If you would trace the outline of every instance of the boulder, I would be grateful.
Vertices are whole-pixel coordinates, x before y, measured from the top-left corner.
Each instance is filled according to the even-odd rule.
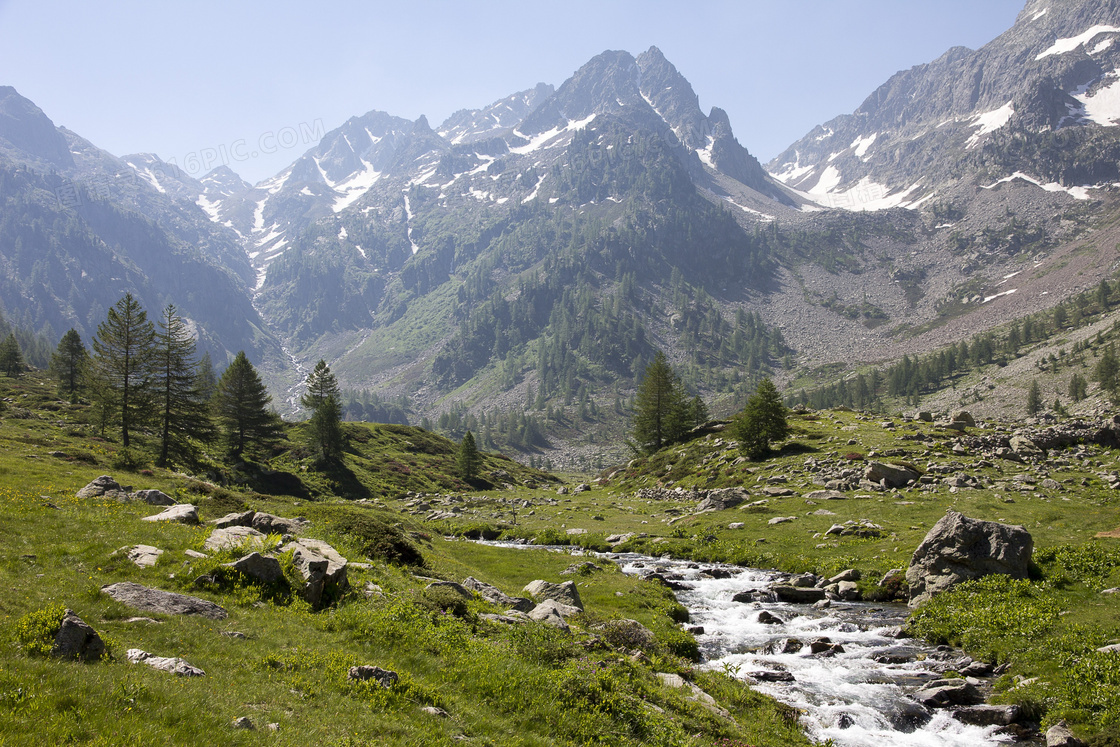
[[[242,716],[232,721],[232,727],[236,729],[245,730],[254,730],[255,726],[251,720],[246,716]]]
[[[107,495],[115,498],[122,498],[127,497],[127,492],[111,476],[103,475],[96,478],[77,492],[76,497],[81,499],[105,496]]]
[[[164,551],[158,548],[147,545],[136,545],[127,549],[127,556],[129,560],[139,567],[149,567],[154,566]]]
[[[297,533],[310,524],[306,521],[298,518],[293,519],[280,517],[265,513],[258,512],[253,515],[251,527],[264,534],[277,534],[284,535]]]
[[[534,606],[530,600],[523,597],[510,597],[495,587],[480,581],[472,577],[467,577],[461,585],[465,588],[477,593],[485,600],[497,606],[524,612],[528,612]]]
[[[1045,735],[1045,743],[1046,747],[1086,747],[1087,743],[1076,737],[1068,726],[1065,720],[1061,720],[1049,728]]]
[[[229,526],[224,528],[217,528],[213,530],[209,538],[205,541],[203,549],[207,551],[214,552],[229,549],[244,549],[255,548],[260,549],[264,548],[266,538],[264,534],[250,527],[240,526]]]
[[[750,495],[741,488],[724,488],[709,491],[706,498],[696,507],[698,512],[706,511],[725,510],[736,506],[744,502]]]
[[[105,644],[96,631],[79,617],[71,609],[66,609],[59,629],[56,635],[50,654],[54,658],[76,659],[82,661],[99,661],[106,652]]]
[[[181,658],[175,657],[157,657],[140,649],[129,649],[127,653],[128,661],[132,663],[143,663],[158,670],[165,671],[181,676],[206,676],[204,671],[191,665]]]
[[[846,500],[847,496],[842,492],[835,490],[815,490],[808,493],[804,496],[806,500],[818,501],[827,500]]]
[[[840,599],[846,601],[858,601],[862,598],[857,583],[850,581],[842,581],[838,583],[836,592]]]
[[[537,579],[531,582],[522,589],[534,599],[552,600],[564,605],[575,607],[582,611],[584,607],[575,584],[572,580],[557,584]]]
[[[829,584],[850,581],[852,582],[861,580],[861,572],[857,569],[849,568],[827,580]]]
[[[171,506],[177,503],[172,497],[156,489],[144,489],[132,493],[130,497],[135,500],[143,502],[150,505],[167,506]]]
[[[233,512],[217,519],[212,520],[208,523],[214,524],[218,528],[226,528],[235,526],[246,527],[251,527],[255,513],[253,510],[243,512]]]
[[[952,706],[976,705],[982,703],[983,699],[981,694],[977,687],[962,678],[935,680],[926,684],[922,688],[911,695],[914,700],[928,708],[944,708]]]
[[[821,588],[813,588],[797,587],[790,585],[776,585],[770,587],[770,591],[778,597],[781,601],[789,603],[810,604],[824,599],[826,594],[825,590]]]
[[[768,520],[768,525],[776,525],[791,522],[796,520],[798,518],[795,516],[790,516],[782,517],[774,517]]]
[[[553,600],[546,599],[527,614],[530,619],[548,624],[566,631],[570,629],[565,619],[564,610],[577,614],[581,611],[577,608],[560,604]]]
[[[383,688],[388,688],[395,684],[399,681],[399,676],[396,672],[379,667],[370,665],[358,665],[350,668],[348,672],[348,679],[355,681],[365,681],[374,680],[380,684]]]
[[[1015,435],[1011,437],[1009,444],[1011,449],[1018,455],[1022,457],[1031,456],[1039,456],[1043,455],[1043,451],[1030,439],[1021,435]]]
[[[1016,705],[994,705],[983,704],[963,707],[956,710],[953,714],[954,718],[963,723],[979,726],[1007,726],[1017,721],[1020,715],[1020,707]]]
[[[314,606],[319,606],[324,593],[332,597],[345,592],[349,587],[347,573],[348,561],[326,542],[309,538],[302,538],[282,546],[281,552],[292,551],[296,564],[307,582],[304,598]],[[324,560],[328,563],[322,570],[322,578],[318,576],[319,560]]]
[[[252,579],[268,584],[275,584],[284,578],[283,571],[278,560],[273,557],[264,556],[257,552],[253,552],[236,561],[224,565]]]
[[[102,591],[116,601],[138,610],[146,612],[173,615],[196,615],[215,620],[225,619],[228,613],[218,605],[202,599],[146,587],[140,584],[129,582],[122,582],[102,587]]]
[[[192,525],[198,524],[199,520],[197,507],[191,504],[175,504],[167,508],[162,512],[153,516],[143,517],[141,521],[152,522],[174,522]]]
[[[910,589],[909,607],[916,607],[933,595],[963,581],[997,573],[1006,574],[1018,579],[1026,578],[1033,550],[1033,538],[1023,527],[973,519],[955,511],[949,511],[932,528],[913,555],[905,577]]]
[[[903,487],[918,480],[920,476],[918,472],[908,467],[873,461],[868,461],[863,477],[870,482],[892,488]]]
[[[969,427],[976,427],[976,423],[975,420],[969,411],[961,410],[952,413],[950,419],[951,422],[956,423],[962,423]]]
[[[780,618],[766,610],[762,610],[757,617],[757,622],[766,625],[779,625],[784,624],[784,621]]]

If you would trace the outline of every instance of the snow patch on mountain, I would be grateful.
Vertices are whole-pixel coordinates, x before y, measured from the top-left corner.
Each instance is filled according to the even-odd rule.
[[[1086,186],[1081,186],[1067,187],[1055,182],[1047,183],[1042,183],[1038,180],[1027,175],[1022,172],[1016,172],[1008,176],[998,180],[990,185],[981,185],[985,189],[993,189],[1001,184],[1010,182],[1017,179],[1025,181],[1049,192],[1065,192],[1074,198],[1080,200],[1088,200],[1090,197],[1088,190],[1094,187]]]
[[[974,116],[969,126],[980,128],[966,141],[966,149],[970,149],[977,145],[982,137],[1006,125],[1015,113],[1012,102],[1008,101],[1005,105],[995,110],[979,114]]]
[[[1107,126],[1115,126],[1120,118],[1120,68],[1108,74],[1105,78],[1114,78],[1113,82],[1099,89],[1091,95],[1083,91],[1072,93],[1073,97],[1082,104],[1082,116],[1086,119],[1100,125]]]
[[[809,191],[809,195],[825,195],[832,191],[839,185],[842,180],[840,171],[836,167],[829,165],[820,176],[817,182]]]
[[[864,157],[877,138],[878,133],[874,133],[866,137],[858,137],[852,143],[850,147],[855,148],[854,153],[856,157],[866,161]]]
[[[1063,54],[1071,52],[1093,40],[1098,35],[1104,33],[1115,33],[1120,32],[1120,28],[1099,23],[1077,36],[1059,39],[1047,49],[1036,56],[1035,61],[1040,60],[1052,55]]]
[[[593,113],[582,120],[570,121],[563,127],[557,127],[532,137],[523,134],[517,130],[513,130],[514,134],[530,141],[527,145],[510,148],[511,152],[520,155],[528,154],[541,148],[558,136],[565,133],[581,130],[591,123],[597,115]]]
[[[332,205],[333,212],[337,213],[347,208],[364,195],[380,178],[382,174],[375,169],[371,163],[361,160],[365,168],[353,176],[348,180],[333,187],[340,195]]]
[[[696,152],[701,161],[711,168],[715,169],[716,167],[712,157],[712,152],[714,145],[714,137],[709,134],[705,147],[696,149]]]
[[[211,221],[221,223],[219,218],[221,201],[211,201],[204,195],[200,194],[195,202],[207,214]]]
[[[1047,7],[1040,11],[1035,14],[1031,19],[1032,22],[1036,21],[1040,19],[1047,14],[1049,8]]]

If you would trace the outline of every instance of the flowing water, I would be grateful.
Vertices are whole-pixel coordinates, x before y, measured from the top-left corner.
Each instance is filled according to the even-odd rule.
[[[753,682],[760,677],[786,681],[759,681],[755,688],[801,710],[806,731],[814,740],[855,747],[877,746],[980,747],[1010,742],[1010,737],[995,734],[998,727],[978,727],[957,722],[947,710],[934,710],[930,716],[906,695],[924,682],[938,678],[947,661],[961,656],[917,641],[891,637],[892,629],[904,622],[907,611],[903,606],[836,602],[829,610],[779,602],[735,602],[731,597],[740,592],[766,589],[782,575],[766,571],[683,562],[632,555],[611,556],[627,573],[640,574],[655,571],[677,578],[687,588],[677,591],[677,599],[690,611],[691,625],[703,627],[704,633],[696,635],[707,668],[725,671]],[[840,645],[844,651],[831,655],[811,654],[810,642],[823,638]],[[888,648],[910,661],[886,664],[876,660]],[[757,620],[764,609],[782,622],[766,624]],[[711,578],[712,570],[728,578]]]

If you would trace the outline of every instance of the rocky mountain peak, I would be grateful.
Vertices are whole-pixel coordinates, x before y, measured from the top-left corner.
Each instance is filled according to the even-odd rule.
[[[9,149],[20,152],[22,159],[31,156],[60,169],[68,169],[74,167],[74,162],[64,139],[48,116],[35,104],[18,93],[14,87],[0,85],[0,150]]]

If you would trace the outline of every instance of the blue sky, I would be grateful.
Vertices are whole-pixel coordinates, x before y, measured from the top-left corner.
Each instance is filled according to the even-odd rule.
[[[541,81],[559,86],[578,66],[605,49],[626,49],[635,55],[655,44],[691,82],[705,111],[716,105],[727,111],[738,140],[764,163],[817,124],[854,109],[894,72],[935,58],[953,45],[979,47],[1011,26],[1024,0],[751,0],[705,3],[568,0],[548,3],[464,0],[375,2],[176,2],[0,0],[0,85],[11,85],[40,106],[51,118],[113,153],[152,152],[186,167],[192,155],[218,153],[243,140],[256,155],[228,164],[252,183],[276,173],[310,147],[302,134],[335,127],[350,117],[376,108],[411,120],[424,113],[433,127],[459,108],[477,108]],[[264,135],[275,152],[266,155],[250,147]]]

